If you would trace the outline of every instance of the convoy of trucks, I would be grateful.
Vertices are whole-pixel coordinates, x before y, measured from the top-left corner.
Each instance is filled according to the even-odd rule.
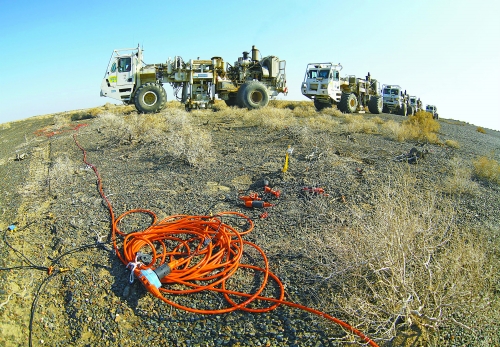
[[[245,51],[232,65],[219,56],[208,59],[195,59],[185,60],[179,56],[167,59],[165,63],[145,64],[143,60],[143,50],[139,45],[135,48],[115,49],[112,54],[105,75],[101,83],[101,96],[113,98],[127,104],[133,104],[140,113],[154,113],[162,110],[167,101],[167,95],[163,86],[168,83],[172,86],[174,95],[185,106],[186,110],[212,108],[217,97],[222,100],[229,106],[252,109],[266,107],[271,99],[288,92],[285,69],[286,61],[272,55],[261,58],[259,49],[253,46],[250,52]],[[302,94],[312,100],[317,110],[336,106],[342,113],[361,113],[367,111],[373,114],[392,113],[404,116],[411,115],[424,109],[419,97],[409,95],[398,85],[382,85],[368,73],[363,79],[352,75],[341,77],[342,64],[327,63],[311,63],[307,65],[304,80],[301,85]],[[433,105],[427,105],[426,111],[431,113],[437,119],[437,108]]]

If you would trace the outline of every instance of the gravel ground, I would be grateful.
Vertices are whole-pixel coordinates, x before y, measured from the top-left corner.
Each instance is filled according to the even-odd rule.
[[[1,346],[27,346],[31,304],[37,299],[33,325],[33,346],[328,346],[351,345],[356,341],[334,324],[303,311],[284,306],[268,313],[256,314],[238,311],[221,315],[200,315],[177,310],[154,298],[137,282],[129,284],[129,272],[115,256],[109,243],[110,215],[97,191],[95,173],[82,162],[82,154],[75,144],[71,126],[48,138],[36,131],[54,123],[54,117],[37,117],[0,126],[0,167],[2,198],[1,231],[15,222],[16,230],[7,232],[0,242],[1,267],[6,268],[28,264],[19,253],[38,266],[48,266],[51,260],[71,250],[86,245],[90,247],[61,257],[59,266],[70,270],[48,278],[46,272],[33,269],[20,269],[0,272],[0,324],[2,332]],[[422,189],[432,189],[445,173],[451,159],[458,156],[467,164],[481,155],[492,156],[500,162],[500,132],[487,129],[487,134],[479,134],[474,125],[441,119],[440,140],[458,140],[460,148],[426,145],[429,154],[415,166],[392,160],[414,147],[414,143],[392,141],[381,135],[335,131],[313,131],[305,141],[300,129],[275,130],[254,126],[247,126],[233,119],[219,119],[217,113],[201,112],[193,115],[193,121],[211,134],[213,146],[210,163],[194,165],[172,157],[157,143],[115,139],[93,119],[71,123],[73,127],[84,122],[89,124],[78,131],[78,140],[87,151],[89,161],[97,167],[102,176],[105,194],[110,198],[116,216],[132,208],[149,208],[161,219],[174,214],[206,215],[223,211],[241,211],[255,221],[255,230],[244,238],[263,247],[269,259],[271,269],[286,283],[287,299],[346,318],[334,305],[324,308],[322,296],[332,288],[307,285],[306,271],[294,271],[294,266],[303,256],[299,250],[284,248],[313,230],[321,231],[350,224],[355,210],[377,204],[374,197],[377,187],[385,185],[393,172],[405,164],[418,178]],[[457,200],[458,220],[472,229],[485,227],[496,232],[492,242],[498,242],[500,199],[500,187],[493,183],[476,180],[480,191],[474,198],[465,197]],[[466,328],[482,323],[468,321],[466,317],[456,317],[462,324],[440,333],[439,346],[500,345],[499,326],[479,326],[472,333]],[[282,193],[269,210],[267,218],[260,218],[262,210],[245,208],[237,196],[251,192],[262,192],[264,179]],[[199,307],[221,307],[221,297],[214,294],[200,294],[184,299]],[[128,229],[146,228],[148,219],[130,218]],[[307,186],[322,187],[328,195],[303,194],[302,188]],[[281,172],[287,147],[293,146],[288,173]],[[401,121],[401,117],[383,114],[380,118]],[[395,346],[397,342],[379,340],[380,345]],[[498,304],[498,289],[491,301]],[[43,285],[38,298],[35,292]]]

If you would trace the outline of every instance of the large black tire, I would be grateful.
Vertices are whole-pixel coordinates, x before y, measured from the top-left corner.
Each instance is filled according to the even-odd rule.
[[[357,98],[355,94],[353,93],[342,93],[341,99],[339,103],[339,109],[341,112],[348,113],[353,113],[356,111],[358,104]]]
[[[384,104],[382,111],[384,113],[390,113],[390,112],[389,108],[385,105]]]
[[[369,102],[368,103],[368,107],[369,111],[373,114],[378,114],[382,113],[383,105],[383,100],[381,96],[370,96]]]
[[[261,83],[257,81],[246,82],[246,83],[242,85],[238,91],[237,98],[236,98],[238,106],[242,108],[255,109],[265,107],[269,104],[269,96],[266,87]]]
[[[229,98],[226,100],[224,100],[227,106],[231,107],[233,106],[237,106],[237,95],[235,93],[231,93],[230,95],[229,93]]]
[[[322,111],[321,110],[326,108],[330,108],[332,107],[332,103],[330,102],[322,102],[316,99],[314,99],[314,105],[318,111]]]
[[[414,107],[410,105],[409,107],[408,105],[408,110],[407,115],[409,116],[413,116],[415,113],[415,109]]]
[[[136,109],[141,113],[154,113],[158,112],[163,109],[166,103],[167,99],[166,93],[163,87],[156,83],[145,83],[139,87],[135,93],[134,102]]]
[[[400,115],[406,117],[407,115],[407,105],[405,104],[404,103],[400,109]]]

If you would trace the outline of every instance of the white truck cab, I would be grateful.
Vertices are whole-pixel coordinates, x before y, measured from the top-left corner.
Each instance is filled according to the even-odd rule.
[[[437,107],[434,105],[427,105],[426,108],[426,112],[432,113],[433,119],[438,119]]]
[[[307,65],[305,75],[301,87],[302,94],[307,97],[314,100],[315,106],[320,110],[322,104],[329,105],[339,103],[342,95],[342,91],[340,87],[340,72],[342,69],[342,65],[329,62],[327,63],[311,63]]]
[[[132,102],[130,100],[136,81],[136,72],[140,66],[142,51],[139,46],[136,48],[131,48],[114,50],[111,57],[105,74],[101,83],[101,90],[100,95],[108,97],[128,103]]]

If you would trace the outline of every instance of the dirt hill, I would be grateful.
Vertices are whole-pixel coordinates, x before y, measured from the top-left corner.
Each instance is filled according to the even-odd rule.
[[[186,112],[172,103],[160,114],[138,115],[132,108],[113,106],[42,116],[0,125],[1,216],[0,307],[1,346],[44,346],[336,346],[362,342],[357,336],[320,316],[284,305],[263,314],[241,310],[215,315],[194,314],[168,305],[147,292],[137,279],[129,284],[130,272],[113,251],[110,210],[101,195],[94,167],[100,175],[104,196],[109,200],[115,218],[132,209],[149,209],[161,220],[172,215],[212,216],[241,231],[249,226],[244,219],[219,214],[225,211],[244,213],[256,226],[242,238],[261,247],[269,262],[269,268],[284,284],[285,300],[319,310],[340,319],[363,332],[381,346],[490,346],[500,344],[499,214],[500,208],[500,132],[449,119],[432,120],[423,115],[409,119],[388,114],[345,115],[332,108],[317,112],[310,102],[275,102],[267,109],[247,111],[218,104],[215,111]],[[229,308],[228,299],[215,290],[181,296],[163,294],[170,300],[200,310]],[[253,293],[262,285],[263,272],[242,267],[225,284],[232,290]],[[126,216],[118,225],[125,234],[145,229],[151,224],[151,214],[137,213]],[[262,256],[247,243],[241,262],[264,267]],[[240,198],[254,193],[272,208],[248,208]],[[279,284],[271,280],[262,295],[279,297]],[[251,308],[267,307],[269,303],[253,302]],[[118,236],[117,246],[120,253],[124,238]],[[86,151],[87,165],[78,144]],[[179,290],[180,284],[162,287]],[[242,297],[228,296],[239,304]]]

